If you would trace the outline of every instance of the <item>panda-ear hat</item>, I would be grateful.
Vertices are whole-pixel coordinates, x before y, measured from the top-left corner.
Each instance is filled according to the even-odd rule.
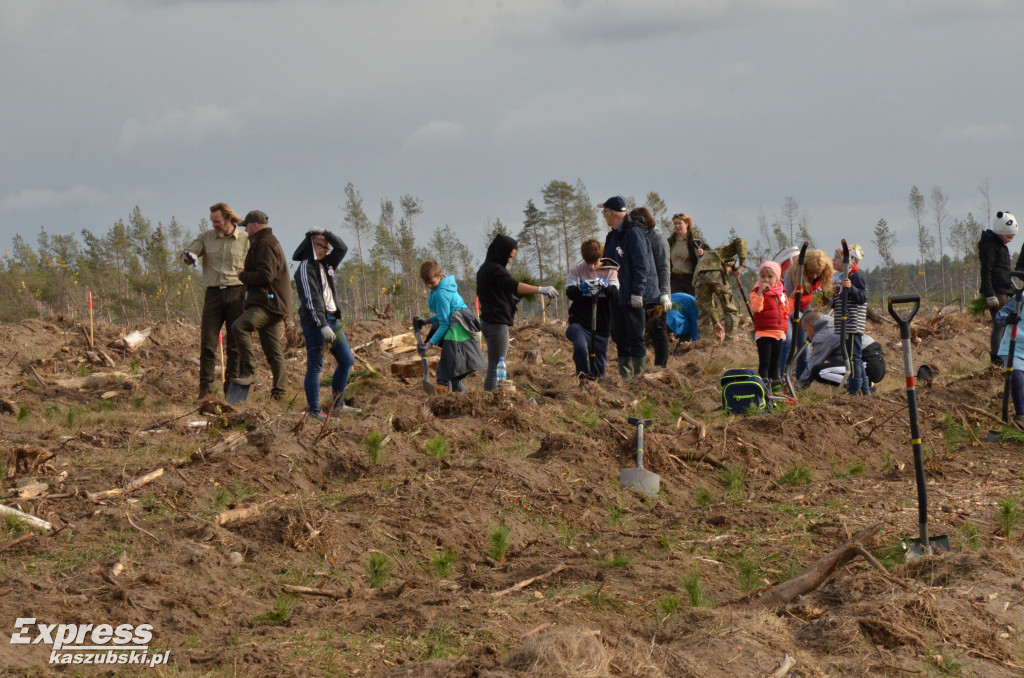
[[[1004,211],[998,211],[993,219],[992,230],[998,235],[1016,235],[1018,232],[1018,224],[1015,216],[1011,213]]]

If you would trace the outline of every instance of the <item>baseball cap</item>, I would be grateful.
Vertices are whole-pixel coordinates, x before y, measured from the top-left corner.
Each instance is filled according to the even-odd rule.
[[[610,210],[616,212],[626,212],[626,204],[623,198],[615,196],[598,205],[598,207]]]
[[[262,224],[266,225],[270,221],[266,213],[258,210],[254,210],[249,212],[248,213],[240,225],[244,227],[248,224],[253,223]]]

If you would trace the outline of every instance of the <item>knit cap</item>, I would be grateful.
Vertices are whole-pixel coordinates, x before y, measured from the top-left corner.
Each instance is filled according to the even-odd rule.
[[[1018,224],[1013,214],[1003,211],[998,211],[993,221],[992,230],[998,235],[1016,235],[1018,231]]]
[[[857,262],[863,261],[865,255],[861,245],[855,244],[850,247],[850,255],[851,259]]]
[[[780,264],[774,261],[769,261],[765,260],[760,264],[759,271],[767,268],[775,272],[776,277],[781,279],[781,268]]]

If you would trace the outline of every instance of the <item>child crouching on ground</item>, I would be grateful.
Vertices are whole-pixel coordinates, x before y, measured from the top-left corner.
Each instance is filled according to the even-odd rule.
[[[609,259],[602,259],[603,246],[597,239],[588,239],[581,244],[582,262],[570,270],[567,280],[566,295],[570,300],[568,326],[565,334],[573,346],[573,356],[577,377],[581,379],[596,379],[606,375],[606,361],[610,332],[610,313],[609,304],[616,302],[618,290],[617,265]]]
[[[1014,349],[1012,371],[1010,377],[1010,392],[1016,414],[1013,419],[1015,424],[1024,427],[1024,370],[1024,335],[1019,331],[1022,327],[1022,320],[1015,310],[1015,298],[1011,297],[1009,302],[1002,307],[996,314],[994,318],[995,323],[1005,327],[1009,330],[1015,326],[1018,328],[1017,339]],[[1005,365],[1009,365],[1009,347],[1012,331],[1003,331],[997,355],[1003,359]]]
[[[421,265],[420,276],[426,287],[431,290],[428,299],[428,306],[432,314],[429,319],[413,318],[414,325],[417,329],[430,323],[432,328],[425,341],[424,349],[428,351],[435,347],[440,347],[441,354],[436,373],[437,385],[448,387],[452,392],[468,390],[461,380],[476,371],[488,368],[480,347],[481,326],[476,316],[469,310],[459,293],[454,275],[443,276],[440,265],[434,259],[428,259]]]
[[[754,320],[755,338],[759,360],[758,373],[765,382],[771,384],[772,389],[781,388],[779,366],[782,344],[785,337],[791,309],[791,303],[788,298],[781,280],[781,266],[775,261],[762,261],[759,270],[759,281],[750,292],[749,301]]]

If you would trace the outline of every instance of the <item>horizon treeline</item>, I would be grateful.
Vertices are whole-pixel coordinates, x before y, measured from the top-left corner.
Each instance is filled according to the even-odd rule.
[[[528,198],[516,225],[496,219],[484,225],[484,248],[471,248],[446,224],[429,232],[420,224],[424,201],[411,195],[381,199],[375,221],[368,216],[362,196],[352,183],[345,185],[342,223],[328,227],[340,234],[350,249],[335,275],[343,319],[395,318],[406,320],[415,314],[425,314],[427,292],[419,279],[419,265],[426,258],[436,258],[446,274],[454,274],[467,304],[475,297],[475,272],[484,259],[486,246],[499,232],[518,239],[518,254],[510,269],[515,278],[531,284],[547,284],[563,289],[568,270],[579,261],[579,245],[587,238],[603,239],[605,228],[582,180],[572,183],[555,179],[543,186],[537,198]],[[204,291],[199,270],[183,265],[180,255],[198,233],[210,227],[204,217],[193,231],[174,218],[154,225],[136,205],[126,219],[119,219],[104,232],[83,228],[76,234],[53,234],[41,227],[34,246],[18,233],[0,261],[0,321],[16,322],[26,318],[54,316],[88,317],[88,296],[91,291],[96,316],[116,325],[178,320],[199,322]],[[878,221],[869,240],[858,241],[868,253],[864,270],[874,304],[888,294],[915,291],[932,303],[966,305],[977,296],[978,276],[977,241],[991,219],[986,186],[982,186],[981,222],[971,214],[954,219],[943,191],[935,186],[927,198],[914,185],[908,197],[908,209],[917,228],[917,262],[896,262],[893,253],[898,238],[884,218]],[[778,215],[758,214],[756,242],[750,243],[746,290],[756,280],[756,262],[806,240],[815,246],[809,216],[791,196],[786,198]],[[665,236],[671,234],[671,215],[659,194],[651,190],[642,201],[626,195],[627,206],[645,205],[651,212]],[[525,298],[522,313],[528,317],[545,313],[536,298]],[[545,311],[556,316],[566,312],[563,298]],[[298,243],[284,237],[282,246],[289,257]]]

